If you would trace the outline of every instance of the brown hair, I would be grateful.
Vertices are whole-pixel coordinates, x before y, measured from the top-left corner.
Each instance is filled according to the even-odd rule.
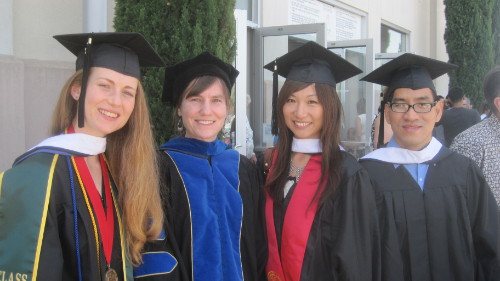
[[[173,110],[174,130],[177,134],[182,136],[186,134],[184,126],[181,131],[178,131],[176,127],[180,119],[177,113],[183,101],[188,98],[193,96],[197,96],[207,89],[215,83],[218,82],[222,87],[227,109],[227,112],[229,112],[231,108],[230,90],[227,87],[225,83],[221,78],[214,76],[199,76],[201,77],[194,78],[186,87],[179,98],[175,107],[175,110]]]
[[[334,195],[340,183],[341,177],[341,171],[342,155],[339,147],[340,139],[340,125],[343,114],[342,105],[334,87],[327,84],[315,83],[315,88],[318,99],[323,108],[323,127],[320,134],[320,140],[322,148],[321,184],[326,184],[324,190],[317,189],[316,193],[313,200],[319,200],[319,206],[323,205],[326,199]],[[312,84],[301,82],[288,80],[284,84],[279,94],[277,104],[277,116],[279,133],[277,147],[277,157],[273,165],[273,170],[269,177],[265,187],[275,202],[280,202],[283,197],[283,190],[289,174],[293,133],[286,125],[283,113],[283,108],[290,95],[307,87]]]
[[[142,260],[141,251],[146,241],[155,240],[161,231],[163,223],[163,212],[160,198],[158,182],[159,182],[155,145],[151,129],[150,118],[144,91],[139,81],[134,109],[126,125],[119,130],[107,136],[106,154],[108,159],[112,175],[119,192],[118,201],[123,213],[122,219],[126,236],[128,255],[134,265],[139,264]],[[80,70],[71,76],[63,87],[53,115],[51,135],[62,134],[75,118],[77,109],[77,102],[71,97],[70,93],[72,85],[82,85],[82,71]]]

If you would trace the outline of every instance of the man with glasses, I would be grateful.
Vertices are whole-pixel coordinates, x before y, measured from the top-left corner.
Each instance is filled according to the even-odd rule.
[[[368,171],[377,195],[381,226],[382,272],[382,280],[387,281],[415,280],[454,281],[489,280],[500,280],[498,211],[493,195],[480,170],[473,161],[450,150],[431,136],[435,123],[441,119],[444,104],[436,102],[437,94],[432,80],[446,73],[456,66],[447,63],[411,54],[404,54],[365,76],[362,80],[383,85],[389,88],[385,103],[385,117],[392,128],[394,134],[387,147],[376,150],[362,158],[360,162]]]

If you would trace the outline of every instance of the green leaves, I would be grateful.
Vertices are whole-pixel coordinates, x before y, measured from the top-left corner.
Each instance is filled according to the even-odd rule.
[[[234,14],[235,0],[149,0],[145,1],[131,0],[116,0],[114,26],[116,31],[134,31],[142,33],[163,58],[169,66],[199,54],[203,51],[210,51],[229,63],[233,61],[235,53],[235,23]],[[172,121],[172,109],[161,102],[162,88],[164,69],[143,69],[146,76],[142,82],[146,92],[152,120],[154,132],[158,145],[171,138],[175,133]]]
[[[495,65],[496,57],[500,58],[500,50],[498,47],[499,11],[500,7],[499,0],[483,0],[479,1],[461,0],[444,0],[445,8],[445,14],[447,23],[444,37],[449,58],[449,62],[458,65],[459,68],[450,73],[450,86],[457,86],[462,88],[467,95],[477,107],[484,99],[482,88],[482,83],[484,75]]]

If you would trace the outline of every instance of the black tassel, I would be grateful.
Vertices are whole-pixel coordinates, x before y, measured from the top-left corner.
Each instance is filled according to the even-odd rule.
[[[90,59],[91,55],[92,37],[89,37],[87,43],[85,50],[84,60],[83,67],[82,82],[80,96],[78,102],[78,125],[79,129],[84,127],[85,102],[86,92],[88,80],[90,69]]]
[[[273,79],[272,108],[272,114],[271,127],[272,125],[271,131],[274,136],[278,135],[278,131],[277,110],[277,106],[278,86],[278,75],[276,61],[275,59],[275,65],[273,75]]]
[[[383,93],[380,94],[382,99],[381,101],[379,113],[380,117],[379,122],[379,130],[377,146],[375,149],[382,147],[384,144],[384,126],[385,122],[384,118],[385,102],[383,95]]]

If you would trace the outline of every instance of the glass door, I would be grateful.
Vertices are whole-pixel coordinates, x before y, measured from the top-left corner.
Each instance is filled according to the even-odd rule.
[[[254,142],[256,151],[262,151],[273,145],[274,141],[271,131],[272,99],[272,72],[264,69],[264,65],[285,54],[301,46],[309,41],[314,41],[325,47],[325,26],[323,23],[313,24],[278,26],[254,29],[254,47],[253,45],[254,57],[253,64],[255,68],[253,69],[254,91],[250,108],[252,114],[251,123],[254,133]],[[279,89],[285,81],[283,77],[279,77]]]
[[[338,84],[337,85],[337,92],[343,105],[344,115],[341,130],[341,143],[345,150],[359,158],[371,151],[371,131],[372,125],[376,112],[375,98],[378,94],[374,92],[372,83],[358,81],[367,74],[372,71],[374,62],[373,43],[372,39],[364,39],[358,40],[336,41],[327,43],[327,48],[356,66],[364,72]]]

